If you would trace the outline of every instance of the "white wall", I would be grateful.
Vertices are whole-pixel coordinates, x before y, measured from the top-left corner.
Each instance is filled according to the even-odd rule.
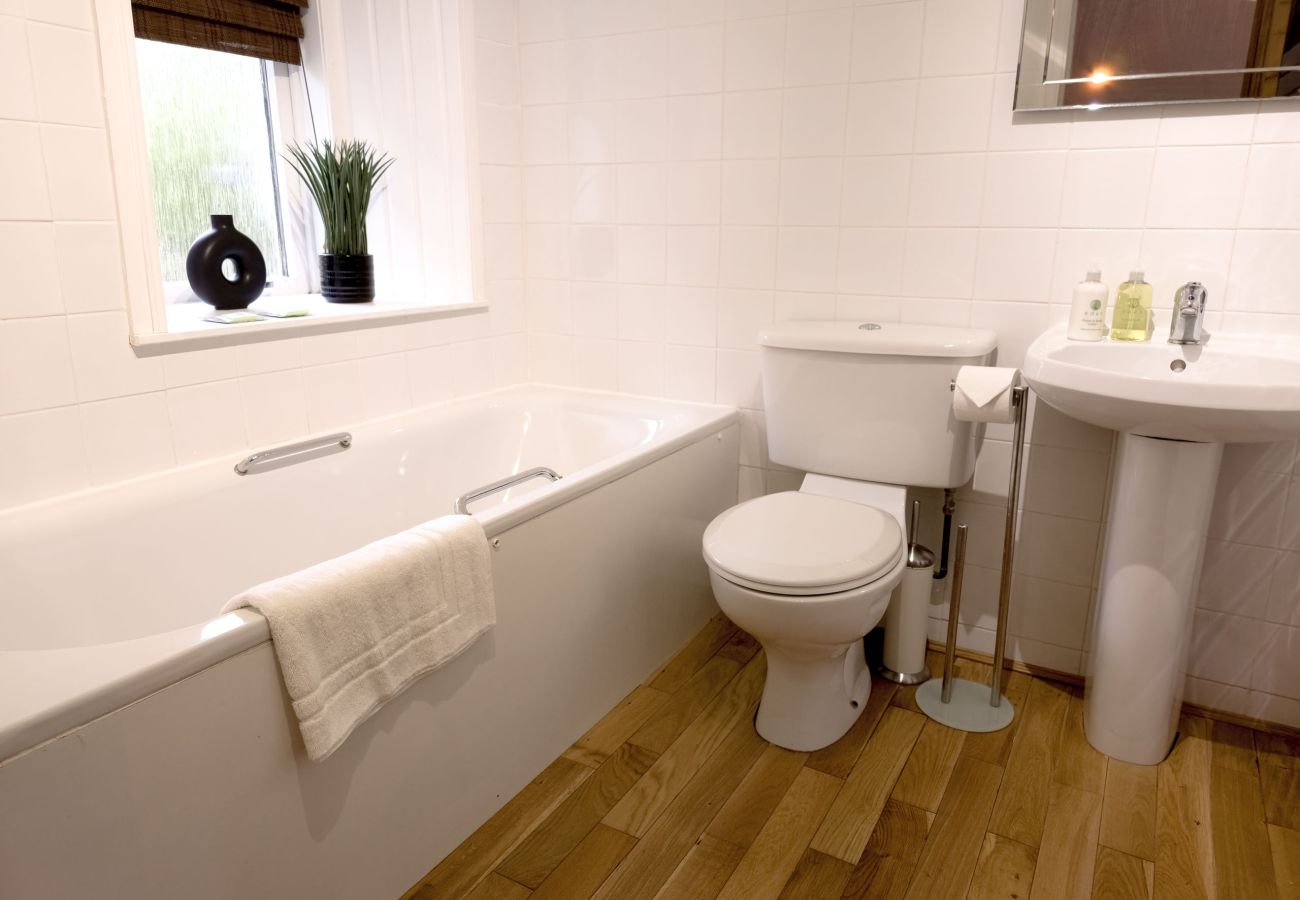
[[[0,308],[0,508],[214,457],[237,458],[245,448],[269,445],[406,408],[526,379],[520,236],[517,226],[486,225],[488,314],[141,359],[128,346],[124,286],[91,2],[87,0],[0,0]],[[519,166],[518,99],[486,77],[481,97],[479,142],[484,168],[499,179]],[[478,22],[480,60],[514,56],[512,2],[480,0]],[[517,221],[498,194],[484,222]]]
[[[542,381],[735,404],[747,410],[742,493],[789,488],[799,476],[766,464],[754,333],[763,323],[792,317],[969,324],[999,331],[1003,363],[1017,365],[1029,340],[1064,314],[1071,286],[1098,259],[1112,288],[1140,262],[1166,311],[1176,285],[1196,277],[1210,290],[1210,329],[1300,329],[1300,106],[1244,104],[1071,114],[1010,112],[1022,0],[917,0],[885,4],[840,0],[519,0],[528,330],[532,378]],[[1226,455],[1197,621],[1189,697],[1198,702],[1300,726],[1300,474],[1294,445],[1230,448]],[[1098,555],[1112,436],[1038,406],[1033,420],[1010,647],[1020,659],[1079,672]],[[988,444],[975,485],[962,492],[959,517],[973,528],[963,644],[990,650],[1010,446],[1004,429]]]

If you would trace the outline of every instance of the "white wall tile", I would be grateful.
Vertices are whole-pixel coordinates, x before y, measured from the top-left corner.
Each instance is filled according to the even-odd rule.
[[[183,465],[225,455],[235,456],[246,444],[243,410],[238,384],[234,381],[218,381],[170,390],[166,392],[168,411],[178,464]]]
[[[666,31],[650,31],[641,33],[618,35],[615,51],[619,62],[618,75],[618,96],[622,98],[657,97],[667,93],[668,83],[668,43]]]
[[[109,312],[69,316],[67,320],[68,335],[76,379],[78,399],[83,402],[162,390],[165,385],[161,358],[155,357],[137,357],[128,341],[129,329],[125,312]]]
[[[721,163],[713,161],[697,162],[674,162],[667,165],[667,180],[666,221],[676,224],[693,225],[719,224],[721,214]]]
[[[664,295],[665,340],[671,344],[713,348],[717,341],[717,290],[707,287],[669,286]]]
[[[1300,229],[1300,145],[1260,145],[1251,147],[1238,226],[1244,228]]]
[[[70,406],[13,416],[0,416],[0,445],[5,446],[5,464],[0,469],[0,508],[6,508],[44,499],[83,488],[89,483],[89,471],[78,408]]]
[[[77,28],[90,29],[94,27],[94,19],[91,0],[23,0],[25,14],[29,19]]]
[[[775,287],[782,290],[831,292],[835,290],[837,252],[837,230],[832,228],[782,227],[779,231]]]
[[[622,341],[618,342],[618,390],[626,393],[656,396],[663,394],[664,384],[664,348],[662,344]]]
[[[903,271],[903,291],[907,296],[941,298],[963,298],[971,296],[973,289],[978,233],[975,229],[937,229],[913,229],[908,232]]]
[[[4,150],[5,165],[0,167],[0,220],[47,220],[51,218],[50,200],[46,180],[46,167],[41,145],[39,125],[0,120],[0,145]]]
[[[787,89],[784,93],[781,152],[786,157],[820,157],[838,155],[844,153],[847,118],[847,89],[844,85]]]
[[[1027,301],[1045,303],[1050,298],[1054,256],[1058,233],[1053,229],[985,229],[980,232],[974,290],[974,298],[980,300]]]
[[[996,67],[999,19],[1001,11],[1001,0],[927,0],[925,7],[921,75],[937,76],[992,73]]]
[[[788,17],[784,84],[788,86],[803,86],[833,84],[847,81],[849,77],[853,10],[845,8],[793,13]]]
[[[664,348],[664,393],[669,398],[693,402],[712,403],[715,392],[715,352],[696,347],[670,345]]]
[[[846,227],[894,226],[906,224],[912,164],[911,156],[847,158],[844,163],[841,222]]]
[[[677,225],[667,228],[667,263],[666,280],[669,285],[712,286],[717,284],[720,258],[720,229],[716,226],[700,226]]]
[[[24,19],[10,16],[0,16],[0,119],[9,119],[30,121],[36,119],[36,107],[31,65]]]
[[[855,11],[852,36],[852,54],[851,77],[853,81],[888,81],[913,78],[920,74],[925,5],[922,1],[873,6],[859,6]]]
[[[272,445],[299,437],[309,432],[306,395],[303,370],[292,369],[241,378],[239,382],[249,443],[254,447]]]
[[[982,224],[1003,227],[1027,226],[1052,227],[1060,223],[1061,201],[1064,184],[1067,153],[1056,152],[990,153],[985,186]]]
[[[843,189],[843,162],[838,158],[823,159],[788,159],[782,162],[780,173],[780,224],[790,226],[831,226],[839,224]]]
[[[915,226],[974,226],[979,224],[984,191],[986,156],[982,154],[933,154],[916,157],[912,163],[908,224]]]
[[[755,159],[780,156],[782,130],[782,91],[759,91],[737,92],[727,91],[723,103],[723,157],[729,159]]]
[[[1062,225],[1069,227],[1098,227],[1121,228],[1140,226],[1145,223],[1151,171],[1155,153],[1150,150],[1091,150],[1070,153],[1067,162],[1062,207]]]
[[[848,155],[904,154],[912,151],[917,111],[918,80],[902,81],[850,86],[846,149]]]
[[[668,91],[673,94],[702,94],[722,91],[724,76],[724,27],[720,24],[707,24],[690,27],[673,28],[669,33],[668,70]]]
[[[1295,286],[1300,278],[1300,231],[1241,231],[1236,232],[1227,289],[1226,307],[1236,310],[1293,314],[1300,312],[1300,302],[1296,299]]]
[[[896,294],[902,290],[902,275],[907,232],[902,229],[843,228],[840,232],[840,245],[838,254],[836,287],[838,291],[858,294]]]
[[[58,315],[64,311],[63,298],[57,278],[52,277],[57,272],[54,227],[50,223],[0,221],[0,269],[6,280],[4,290],[0,292],[0,319]]]
[[[786,38],[786,19],[781,16],[730,21],[726,25],[725,58],[725,87],[727,91],[741,91],[780,87],[783,82],[784,61]]]
[[[775,265],[778,233],[776,227],[751,227],[734,226],[722,228],[720,236],[720,261],[719,284],[724,287],[751,288],[772,288],[775,283]]]
[[[1176,147],[1157,149],[1151,183],[1146,224],[1151,227],[1174,228],[1230,228],[1236,223],[1242,200],[1242,192],[1249,149],[1245,147]]]
[[[174,466],[175,458],[166,395],[162,391],[84,404],[80,407],[90,473],[93,482],[99,484],[111,483],[148,474]]]
[[[668,107],[668,143],[667,152],[669,160],[716,160],[722,157],[722,94],[705,94],[671,97]]]
[[[740,225],[776,225],[779,217],[780,163],[776,160],[731,160],[722,164],[722,179],[721,216],[723,224]]]
[[[624,282],[640,284],[662,284],[666,277],[667,234],[664,226],[621,226],[618,231],[618,278]]]
[[[101,129],[56,125],[41,126],[41,140],[48,183],[51,213],[55,219],[85,221],[106,221],[115,218],[114,190],[105,131]]]
[[[62,316],[0,321],[0,415],[42,409],[69,404],[76,400],[71,353],[69,347],[66,322]]]
[[[922,79],[919,84],[914,141],[914,148],[918,153],[980,151],[987,147],[992,111],[993,75]]]
[[[743,350],[757,350],[757,335],[762,328],[774,321],[774,297],[771,291],[730,289],[719,289],[717,297],[717,343],[720,348]]]

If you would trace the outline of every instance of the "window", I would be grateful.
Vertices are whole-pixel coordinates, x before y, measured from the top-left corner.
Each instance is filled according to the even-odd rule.
[[[286,141],[280,123],[291,116],[280,116],[279,94],[287,92],[288,66],[251,57],[137,38],[137,62],[153,196],[153,208],[162,275],[169,303],[191,300],[185,273],[187,251],[196,237],[207,230],[210,214],[232,214],[237,227],[257,243],[268,263],[268,292],[306,292],[306,260],[300,248],[287,238],[285,196],[280,151]]]

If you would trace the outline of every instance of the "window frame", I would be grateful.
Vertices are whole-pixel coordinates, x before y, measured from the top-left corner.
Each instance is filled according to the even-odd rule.
[[[286,240],[305,248],[307,304],[316,310],[308,317],[260,322],[252,326],[203,326],[199,331],[190,304],[169,303],[162,277],[130,0],[93,0],[97,20],[107,128],[117,197],[119,236],[126,279],[129,340],[137,354],[144,356],[295,337],[308,333],[364,328],[486,311],[483,233],[478,173],[474,21],[472,0],[399,0],[396,7],[405,24],[416,1],[430,4],[420,15],[433,17],[441,26],[430,54],[438,59],[435,79],[447,105],[432,113],[444,129],[445,153],[430,165],[420,159],[420,187],[442,192],[451,205],[441,214],[451,221],[449,287],[442,297],[407,296],[388,298],[381,295],[374,304],[340,305],[319,303],[319,275],[314,264],[317,228],[314,207],[292,170],[280,159]],[[275,112],[285,128],[279,135],[367,138],[373,115],[362,116],[366,128],[355,127],[351,98],[358,90],[349,80],[350,63],[370,90],[378,87],[378,73],[349,59],[344,4],[362,3],[377,31],[377,0],[314,0],[304,23],[303,66],[287,66],[277,75]],[[169,310],[188,310],[187,314],[169,318]],[[386,209],[381,215],[387,229],[391,216]]]

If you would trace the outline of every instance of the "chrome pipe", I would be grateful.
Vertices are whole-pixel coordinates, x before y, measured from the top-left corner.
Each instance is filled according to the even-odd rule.
[[[563,477],[552,469],[545,467],[536,467],[530,469],[477,488],[461,496],[455,501],[454,510],[456,514],[469,515],[469,504],[495,493],[505,490],[532,479],[541,477],[553,482],[559,480]]]
[[[968,528],[965,524],[957,525],[951,591],[948,614],[948,622],[947,639],[945,648],[942,680],[941,701],[946,704],[951,701],[953,675],[963,580]]]
[[[341,432],[325,436],[285,445],[256,453],[245,458],[234,466],[234,471],[239,475],[255,474],[254,469],[298,455],[329,448],[335,445],[343,449],[350,448],[353,439],[351,433]]]
[[[1019,501],[1027,409],[1028,387],[1019,386],[1012,389],[1012,404],[1015,412],[1009,494],[1008,498],[1001,570],[998,613],[992,676],[990,706],[999,707],[1002,699],[1001,686],[1002,682],[1011,590],[1014,574],[1015,527]]]

